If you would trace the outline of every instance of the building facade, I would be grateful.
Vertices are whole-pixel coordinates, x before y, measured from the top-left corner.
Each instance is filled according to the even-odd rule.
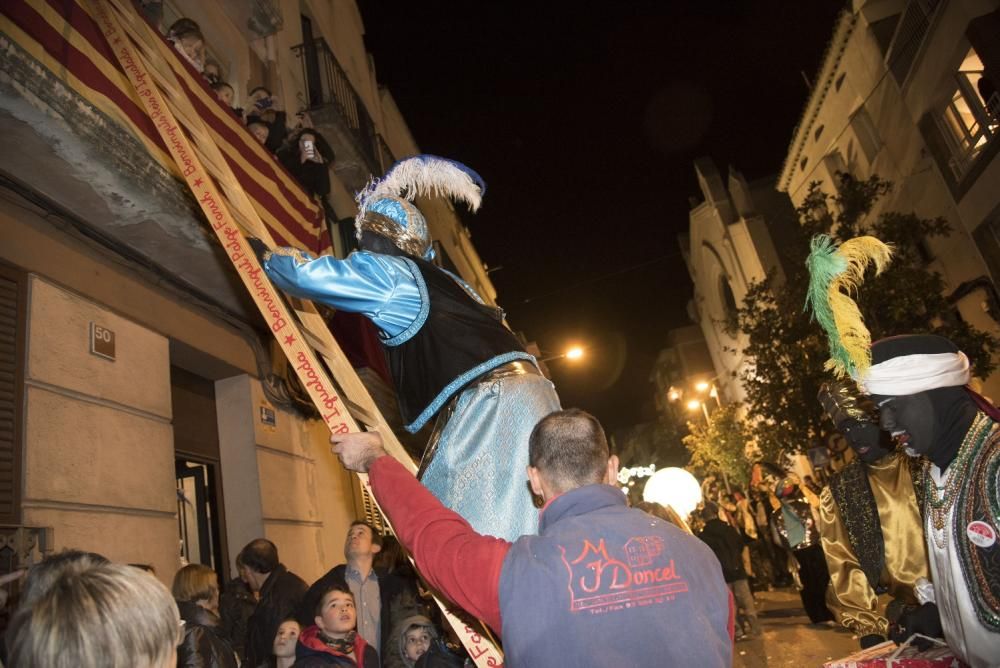
[[[330,453],[327,430],[303,405],[265,325],[209,231],[168,156],[150,133],[127,83],[89,13],[89,3],[5,2],[0,19],[0,128],[0,455],[0,512],[7,566],[69,546],[103,553],[115,561],[150,564],[166,583],[183,561],[211,564],[223,577],[231,575],[233,557],[250,539],[272,538],[287,566],[309,581],[342,560],[345,529],[366,510],[358,485]],[[332,216],[303,190],[216,100],[192,68],[171,64],[195,105],[204,110],[227,158],[277,241],[343,256],[351,247],[354,192],[397,159],[420,152],[389,92],[378,84],[357,5],[352,1],[175,1],[151,5],[150,19],[167,27],[180,16],[196,20],[204,34],[208,57],[217,61],[240,101],[257,85],[269,88],[290,116],[303,109],[337,153],[330,174]],[[465,228],[451,207],[436,202],[423,205],[442,260],[493,304],[497,296]],[[364,322],[347,320],[332,328],[378,402],[390,412],[393,401],[378,348]]]
[[[780,240],[796,224],[794,211],[787,197],[775,191],[773,178],[769,177],[750,182],[732,168],[725,179],[710,159],[701,157],[694,165],[703,200],[692,208],[689,215],[689,233],[679,240],[694,287],[694,296],[688,307],[689,314],[701,329],[715,370],[716,383],[723,402],[743,402],[746,397],[740,378],[748,363],[743,352],[747,344],[746,335],[735,329],[735,312],[744,299],[751,284],[761,281],[772,271],[777,286],[784,280],[783,258],[780,252]]]
[[[925,250],[930,267],[942,275],[959,317],[977,328],[998,335],[998,300],[995,283],[1000,275],[1000,142],[1000,94],[1000,1],[968,0],[962,2],[857,0],[840,15],[810,96],[794,134],[777,186],[798,206],[814,181],[827,193],[836,193],[839,172],[862,180],[874,175],[893,183],[893,192],[881,201],[873,216],[882,211],[912,212],[923,218],[945,217],[952,230],[950,237],[930,239]],[[1000,379],[996,374],[984,383],[984,392],[995,398],[1000,395]]]

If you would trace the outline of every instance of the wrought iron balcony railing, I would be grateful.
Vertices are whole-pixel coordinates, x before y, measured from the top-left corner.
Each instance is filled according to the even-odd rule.
[[[391,153],[379,134],[369,112],[324,38],[317,38],[293,47],[293,51],[300,60],[307,89],[308,108],[313,109],[329,106],[333,107],[349,130],[357,149],[369,164],[372,170],[380,172],[393,162]]]
[[[383,172],[387,170],[395,163],[396,159],[388,146],[380,134],[376,134],[376,139],[377,153],[380,160],[380,165]]]
[[[53,527],[32,527],[20,525],[0,525],[0,574],[6,574],[18,569],[28,567],[39,562],[54,550],[54,542]]]

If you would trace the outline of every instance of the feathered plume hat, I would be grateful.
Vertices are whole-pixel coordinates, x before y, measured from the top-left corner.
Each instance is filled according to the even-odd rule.
[[[355,221],[357,238],[367,230],[388,238],[405,253],[429,260],[433,257],[433,248],[426,220],[412,201],[419,196],[443,196],[466,203],[471,211],[477,211],[487,186],[477,172],[462,163],[433,155],[423,154],[399,161],[380,179],[374,179],[355,197],[359,208]]]
[[[831,358],[825,363],[825,368],[833,371],[838,378],[851,377],[859,381],[871,366],[871,337],[857,304],[851,297],[863,281],[868,265],[874,265],[876,274],[881,273],[889,263],[893,252],[889,246],[873,236],[857,237],[838,244],[827,235],[816,235],[811,242],[811,251],[806,261],[810,279],[805,307],[811,307],[815,318],[827,334]]]

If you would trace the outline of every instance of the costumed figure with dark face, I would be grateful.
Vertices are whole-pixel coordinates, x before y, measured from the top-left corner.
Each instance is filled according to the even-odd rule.
[[[798,566],[799,581],[801,585],[800,595],[804,608],[812,624],[833,620],[833,616],[825,604],[826,592],[830,579],[812,509],[807,496],[812,493],[805,490],[795,475],[772,463],[762,462],[755,465],[752,482],[757,489],[766,495],[770,509],[769,522],[773,531],[777,533],[784,546],[791,551]]]
[[[925,531],[936,606],[947,643],[972,668],[1000,665],[1000,546],[997,541],[1000,521],[1000,412],[966,386],[971,378],[968,358],[949,340],[934,335],[908,335],[879,340],[871,346],[872,366],[858,377],[859,383],[880,409],[880,426],[894,435],[910,454],[927,458],[924,483]],[[915,632],[922,622],[932,622],[930,609],[911,622]]]
[[[880,430],[874,404],[859,392],[854,380],[844,379],[823,385],[818,397],[826,413],[854,451],[855,458],[833,476],[820,495],[819,529],[831,580],[826,603],[841,624],[858,635],[863,649],[884,642],[889,635],[889,620],[878,599],[881,594],[888,593],[897,604],[895,608],[901,610],[919,604],[914,589],[920,579],[927,580],[929,573],[922,523],[923,462],[895,448],[887,432]]]
[[[327,256],[315,259],[295,249],[278,249],[264,254],[264,268],[275,285],[293,295],[368,317],[377,327],[389,362],[405,427],[412,434],[436,417],[435,427],[421,460],[418,477],[444,504],[464,516],[476,531],[510,540],[537,532],[537,513],[525,483],[529,435],[538,420],[561,407],[552,383],[540,374],[534,359],[505,325],[501,309],[487,306],[463,280],[431,263],[433,248],[424,216],[411,200],[418,196],[449,196],[477,210],[486,187],[479,175],[459,162],[423,155],[401,161],[359,194],[356,227],[361,249],[342,260]]]
[[[879,271],[889,262],[890,249],[873,237],[857,237],[839,245],[823,235],[814,238],[808,263],[810,274],[809,303],[829,339],[831,358],[826,365],[840,377],[851,376],[879,409],[881,428],[892,434],[910,455],[927,458],[921,491],[924,497],[924,532],[933,585],[922,596],[926,602],[899,618],[900,633],[894,639],[906,638],[914,633],[931,636],[942,626],[945,640],[958,657],[974,668],[1000,665],[1000,449],[1000,412],[966,386],[971,378],[969,361],[953,342],[935,335],[903,335],[872,342],[857,306],[848,295],[857,288],[869,263]]]

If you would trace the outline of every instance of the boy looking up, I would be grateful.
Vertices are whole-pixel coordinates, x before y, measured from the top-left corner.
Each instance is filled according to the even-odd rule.
[[[322,666],[342,666],[362,668],[377,668],[379,664],[378,653],[356,631],[357,616],[353,594],[346,588],[335,584],[326,589],[315,609],[315,624],[302,631],[296,651],[296,668],[310,668]]]

